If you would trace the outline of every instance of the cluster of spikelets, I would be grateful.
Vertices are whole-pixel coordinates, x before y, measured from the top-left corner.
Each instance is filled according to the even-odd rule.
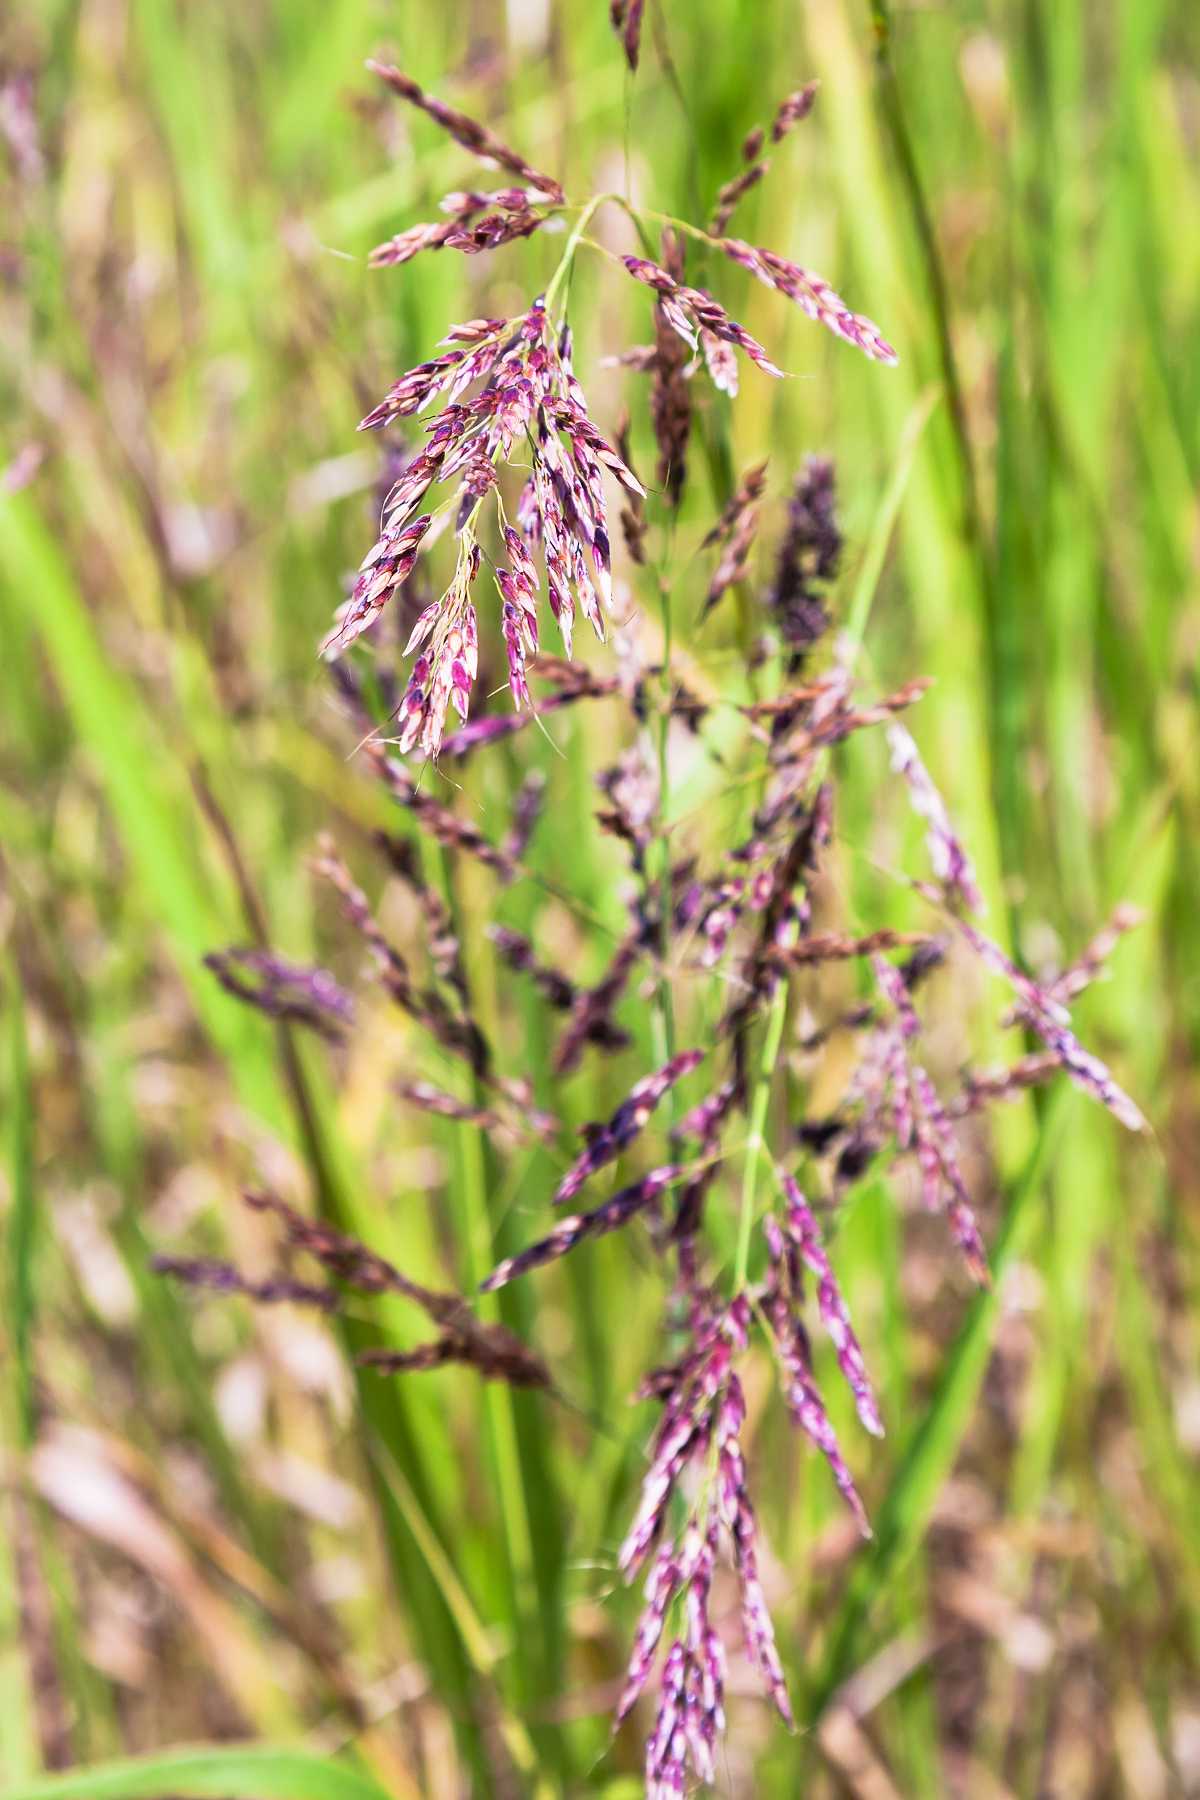
[[[612,477],[636,506],[647,492],[618,450],[596,428],[571,363],[571,330],[547,293],[516,319],[475,319],[450,330],[439,354],[404,374],[360,423],[368,431],[434,410],[424,427],[426,440],[384,499],[380,531],[321,650],[336,657],[372,625],[446,526],[452,524],[457,547],[452,581],[418,618],[406,649],[416,657],[396,721],[400,750],[438,756],[451,706],[465,720],[478,670],[479,628],[475,589],[485,556],[484,507],[494,503],[497,559],[491,562],[514,705],[529,707],[527,667],[540,648],[538,563],[544,570],[549,606],[569,658],[577,606],[602,640],[611,596],[611,544],[604,476]],[[432,97],[393,66],[371,64],[393,90],[434,118],[465,148],[520,175],[526,185],[488,193],[457,191],[443,200],[447,221],[413,227],[378,247],[370,260],[377,267],[406,263],[419,252],[444,247],[471,253],[529,235],[567,205],[560,184],[538,172],[486,128]],[[621,259],[630,274],[655,292],[660,341],[655,357],[679,381],[681,369],[660,344],[664,326],[703,362],[717,389],[737,393],[737,349],[771,377],[783,375],[760,343],[709,293],[683,283],[670,269],[632,254]],[[723,237],[710,237],[712,245],[839,335],[882,363],[896,362],[895,354],[871,321],[850,311],[822,278],[768,250]],[[498,472],[515,461],[531,465],[512,522],[505,512]],[[772,134],[781,137],[812,103],[809,88],[778,112]],[[663,479],[678,486],[683,470],[683,445],[668,442]],[[686,438],[687,403],[676,395],[675,410]],[[668,237],[668,260],[677,258],[676,240]]]
[[[670,1153],[593,1206],[561,1213],[546,1234],[499,1265],[482,1285],[492,1290],[640,1218],[673,1273],[665,1312],[681,1352],[647,1377],[640,1392],[661,1407],[635,1515],[618,1557],[623,1575],[644,1584],[644,1604],[616,1716],[625,1719],[659,1668],[657,1709],[645,1748],[646,1794],[660,1800],[712,1779],[724,1715],[726,1649],[711,1613],[713,1578],[726,1558],[737,1582],[745,1652],[786,1723],[793,1719],[759,1571],[757,1527],[741,1440],[746,1408],[738,1365],[756,1327],[771,1345],[788,1413],[822,1455],[862,1532],[868,1518],[814,1377],[805,1284],[868,1434],[884,1427],[820,1223],[874,1159],[914,1166],[927,1207],[941,1214],[974,1279],[987,1279],[987,1254],[960,1162],[956,1126],[968,1115],[1061,1072],[1135,1130],[1142,1115],[1074,1034],[1067,1010],[1132,920],[1124,913],[1052,982],[1036,984],[977,926],[981,899],[971,863],[902,718],[926,684],[864,702],[847,656],[811,673],[841,552],[832,464],[813,458],[796,479],[773,575],[762,587],[763,617],[786,686],[741,708],[745,747],[760,756],[761,796],[746,836],[706,868],[687,854],[651,869],[662,801],[653,769],[637,748],[598,773],[601,825],[627,850],[632,884],[627,923],[598,982],[582,986],[518,932],[491,927],[497,958],[560,1021],[553,1064],[559,1075],[631,1044],[618,1010],[637,983],[716,971],[724,1007],[706,1047],[681,1050],[636,1082],[612,1116],[586,1126],[549,1202],[564,1209],[642,1140],[669,1094],[695,1084],[669,1129]],[[606,479],[623,489],[622,531],[632,564],[644,560],[646,490],[631,470],[625,433],[615,446],[595,426],[572,366],[571,333],[556,298],[579,231],[545,293],[518,318],[474,320],[447,333],[442,353],[404,375],[362,423],[372,429],[429,412],[424,444],[391,463],[380,531],[324,648],[335,659],[399,596],[414,663],[395,695],[396,757],[373,735],[366,756],[397,804],[451,856],[475,859],[501,885],[520,878],[543,796],[535,778],[516,793],[510,832],[499,844],[423,789],[400,757],[462,758],[564,707],[609,702],[639,726],[658,707],[676,728],[702,734],[711,708],[673,670],[590,669],[570,660],[577,608],[603,640],[612,584]],[[428,970],[420,975],[378,924],[366,895],[330,844],[316,860],[389,997],[444,1055],[470,1069],[473,1103],[416,1078],[397,1087],[405,1103],[493,1134],[499,1146],[569,1141],[483,1031],[448,905],[425,881],[411,839],[378,833],[389,871],[415,893],[428,935]],[[168,1258],[161,1266],[185,1280],[258,1299],[340,1306],[344,1290],[395,1293],[415,1303],[438,1330],[414,1349],[367,1352],[377,1367],[398,1372],[460,1361],[490,1379],[550,1388],[546,1365],[501,1326],[481,1324],[464,1298],[419,1287],[364,1246],[306,1220],[271,1196],[249,1197],[276,1215],[288,1254],[316,1261],[322,1279],[299,1278],[287,1259],[275,1279],[251,1283],[229,1264]],[[835,823],[831,754],[853,732],[883,730],[893,770],[924,825],[932,880],[915,884],[932,909],[930,931],[852,934],[816,928],[814,905]],[[654,294],[654,345],[616,358],[649,373],[662,503],[677,504],[686,466],[693,378],[703,368],[724,394],[736,391],[736,352],[777,376],[767,352],[710,294],[686,284],[680,231],[665,232],[662,264],[631,254],[624,267]],[[521,186],[448,196],[444,223],[411,227],[373,254],[380,267],[441,247],[472,253],[533,232],[567,204],[562,190],[484,127],[427,95],[398,69],[373,64],[389,86]],[[798,1128],[811,1203],[788,1165],[796,1145],[761,1146],[777,1065],[751,1051],[782,1022],[792,976],[849,961],[867,971],[871,997],[814,1025],[794,1048],[815,1060],[834,1039],[854,1046],[839,1105]],[[920,1055],[922,984],[957,942],[1009,986],[1007,1022],[1034,1034],[1043,1047],[941,1094]],[[738,199],[763,176],[765,129],[747,139],[741,172],[721,191],[706,242],[880,363],[896,361],[887,341],[810,270],[723,235]],[[354,1028],[355,999],[329,975],[261,949],[224,951],[209,963],[226,988],[275,1018],[338,1041]],[[731,1292],[714,1284],[704,1249],[705,1210],[725,1173],[763,1155],[777,1198],[747,1211]],[[748,469],[699,548],[716,555],[704,610],[749,576],[767,482],[765,464]],[[485,559],[498,596],[498,634],[515,711],[468,719],[472,689],[489,648],[475,598]],[[456,544],[449,586],[414,603],[422,559],[447,529]],[[351,658],[335,667],[341,693],[368,734],[377,726]],[[812,87],[787,98],[769,127],[775,143],[812,107]],[[541,651],[538,599],[542,578],[567,661]],[[635,63],[642,7],[622,0],[612,14]],[[512,519],[506,514],[499,473],[509,463],[524,471]]]

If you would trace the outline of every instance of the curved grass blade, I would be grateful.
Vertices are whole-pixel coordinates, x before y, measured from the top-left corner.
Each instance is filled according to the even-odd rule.
[[[207,1795],[224,1800],[235,1794],[239,1800],[388,1800],[387,1791],[357,1769],[306,1752],[253,1746],[181,1749],[115,1761],[50,1777],[8,1795],[8,1800],[160,1800],[167,1794],[186,1800],[199,1800]]]

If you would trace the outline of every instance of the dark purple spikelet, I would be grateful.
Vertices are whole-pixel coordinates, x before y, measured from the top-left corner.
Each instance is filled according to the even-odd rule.
[[[702,549],[729,542],[747,511],[757,505],[763,494],[766,483],[767,462],[765,460],[746,470],[736,490],[725,506],[716,522],[701,541]]]
[[[272,952],[255,948],[232,948],[204,956],[204,963],[229,993],[273,1018],[305,1024],[327,1038],[338,1039],[355,1018],[352,998],[326,970],[292,962]]]
[[[396,67],[371,59],[365,66],[377,75],[398,95],[427,114],[460,145],[484,161],[507,169],[532,188],[549,204],[562,204],[564,197],[562,188],[556,180],[540,173],[486,127],[424,91],[414,80]]]
[[[502,855],[514,866],[524,858],[544,808],[547,782],[545,777],[538,769],[527,774],[518,789],[513,803],[511,823],[501,848]]]
[[[949,903],[959,902],[970,910],[980,912],[983,904],[970,858],[952,827],[943,799],[928,773],[911,735],[903,724],[895,722],[888,726],[887,736],[893,769],[902,775],[907,785],[913,809],[926,821],[928,846],[935,876],[941,885]]]
[[[587,1213],[564,1218],[550,1234],[525,1250],[499,1264],[481,1285],[481,1292],[494,1291],[533,1268],[563,1256],[586,1238],[600,1236],[619,1228],[658,1199],[661,1193],[686,1172],[681,1165],[669,1164],[658,1168],[620,1191],[604,1204]]]
[[[813,80],[787,96],[780,104],[772,121],[770,134],[773,143],[779,144],[795,126],[806,118],[813,109],[819,90],[819,82]]]
[[[475,255],[530,236],[543,224],[544,215],[524,207],[520,210],[490,212],[475,221],[462,220],[444,240],[446,247],[467,255]]]
[[[933,1205],[938,1203],[935,1183],[940,1178],[946,1212],[952,1233],[973,1279],[982,1286],[990,1281],[986,1249],[971,1206],[959,1164],[952,1126],[930,1078],[922,1066],[914,1064],[911,1069],[912,1090],[915,1100],[913,1131],[928,1197]]]
[[[640,925],[620,943],[602,979],[592,988],[579,991],[572,1006],[571,1017],[555,1051],[554,1068],[556,1075],[568,1074],[577,1066],[587,1044],[597,1042],[597,1032],[610,1024],[613,1008],[621,997],[643,952],[643,933]]]
[[[423,1111],[489,1130],[497,1128],[502,1122],[498,1114],[489,1109],[477,1107],[463,1101],[426,1081],[397,1082],[395,1090],[399,1096]]]
[[[191,1287],[203,1288],[227,1295],[239,1295],[261,1304],[297,1304],[314,1306],[324,1311],[334,1311],[340,1302],[336,1289],[306,1283],[287,1276],[280,1276],[258,1281],[246,1277],[230,1263],[210,1258],[187,1258],[158,1254],[151,1258],[150,1266],[153,1272],[170,1276]]]
[[[703,1061],[705,1053],[698,1049],[679,1053],[659,1070],[641,1079],[606,1124],[590,1127],[586,1148],[563,1178],[554,1196],[554,1203],[559,1206],[570,1200],[593,1174],[620,1155],[640,1133],[667,1092]]]
[[[470,821],[462,818],[436,800],[413,779],[405,766],[386,754],[385,747],[374,741],[365,752],[397,802],[411,812],[420,827],[445,847],[468,854],[505,881],[510,881],[518,874],[517,864],[503,849],[495,845]]]
[[[671,505],[678,507],[686,479],[688,447],[692,420],[691,387],[686,375],[690,348],[675,329],[660,297],[654,308],[655,339],[650,409],[658,457],[655,477]],[[662,236],[662,255],[670,279],[681,278],[685,261],[681,236],[667,228]]]
[[[705,616],[729,588],[745,578],[750,551],[757,534],[759,519],[758,501],[765,485],[766,464],[762,463],[746,472],[738,488],[716,524],[702,542],[702,549],[720,543],[723,551],[710,580],[704,608]]]
[[[872,962],[876,980],[894,1014],[894,1024],[875,1033],[879,1068],[889,1090],[893,1130],[898,1148],[903,1151],[911,1145],[917,1157],[926,1205],[932,1210],[944,1210],[973,1280],[983,1285],[989,1281],[987,1254],[969,1199],[960,1167],[951,1121],[925,1068],[911,1059],[909,1047],[921,1029],[902,973],[878,956]]]
[[[530,209],[546,198],[533,189],[512,188],[489,193],[471,191],[448,194],[440,203],[441,211],[448,216],[439,221],[416,224],[375,247],[369,254],[368,267],[375,268],[401,266],[423,251],[448,247],[462,249],[469,247],[461,241],[468,225],[490,207],[499,208],[502,213],[523,218],[531,217]],[[544,221],[539,214],[528,228],[533,230]]]
[[[735,1078],[726,1081],[679,1118],[672,1130],[672,1136],[679,1138],[693,1137],[707,1143],[713,1138],[739,1098],[739,1087]]]
[[[777,619],[782,637],[796,665],[825,631],[830,621],[820,591],[835,578],[839,566],[843,540],[836,521],[834,467],[827,458],[809,458],[796,482],[788,512],[788,525],[768,603]]]
[[[503,961],[511,968],[530,976],[551,1006],[564,1011],[571,1007],[578,991],[574,982],[563,973],[542,963],[537,956],[532,942],[525,936],[508,927],[497,925],[488,925],[486,934],[496,946]]]

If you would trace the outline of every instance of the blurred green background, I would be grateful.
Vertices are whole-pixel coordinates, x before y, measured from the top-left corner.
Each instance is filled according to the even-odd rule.
[[[312,652],[368,541],[379,448],[353,433],[359,415],[456,320],[527,304],[560,254],[546,236],[470,262],[445,253],[372,274],[366,250],[478,176],[462,152],[370,84],[362,58],[384,48],[431,90],[490,120],[577,199],[631,181],[646,204],[703,220],[748,131],[805,79],[822,82],[816,113],[781,147],[734,229],[819,270],[898,345],[901,368],[879,370],[731,269],[709,279],[796,380],[773,385],[747,369],[729,424],[738,469],[769,451],[776,495],[812,451],[838,460],[849,596],[872,543],[888,544],[867,649],[881,682],[935,676],[916,729],[988,889],[994,925],[1036,970],[1062,963],[1123,898],[1147,915],[1080,1012],[1084,1032],[1153,1119],[1154,1142],[1132,1142],[1074,1093],[1010,1112],[977,1169],[988,1228],[1008,1254],[996,1295],[974,1301],[873,1182],[839,1236],[839,1264],[893,1428],[885,1444],[850,1452],[880,1537],[855,1558],[828,1481],[751,1392],[769,1589],[803,1733],[785,1738],[750,1689],[734,1694],[724,1784],[738,1794],[1174,1795],[1200,1791],[1200,1371],[1197,1367],[1200,787],[1195,693],[1200,634],[1200,14],[1183,0],[1004,0],[875,10],[852,0],[651,0],[639,77],[627,74],[602,0],[383,5],[367,0],[19,0],[0,24],[0,891],[7,1294],[1,1311],[6,1547],[0,1554],[0,1787],[52,1764],[248,1736],[358,1753],[393,1794],[635,1792],[636,1734],[609,1745],[607,1714],[634,1618],[613,1571],[648,1417],[624,1401],[654,1354],[660,1277],[618,1241],[512,1302],[583,1410],[496,1399],[465,1373],[357,1386],[315,1326],[180,1294],[146,1272],[150,1249],[263,1250],[236,1190],[259,1177],[303,1197],[313,1174],[271,1032],[219,993],[199,960],[262,920],[281,949],[337,957],[334,921],[305,867],[318,832],[384,822]],[[410,1272],[464,1285],[486,1257],[455,1139],[390,1096],[411,1049],[393,1017],[375,1008],[337,1069],[306,1053],[303,1069],[341,1214]],[[612,915],[613,848],[590,824],[602,728],[581,718],[471,774],[473,804],[497,810],[518,766],[546,767],[553,815],[531,858]],[[572,282],[578,370],[606,430],[641,390],[599,359],[648,335],[646,295],[592,257]],[[874,925],[905,903],[871,871],[904,837],[876,758],[847,760],[844,829],[868,852],[845,880]],[[546,1049],[476,942],[471,962],[546,1092]],[[600,1116],[629,1083],[594,1063],[562,1102],[574,1119]],[[493,1205],[526,1238],[543,1216],[544,1180]],[[719,505],[698,452],[683,530],[703,529]],[[718,681],[720,637],[690,644],[687,603],[676,635]],[[527,924],[542,896],[514,890],[503,917]],[[595,229],[628,248],[615,213]]]

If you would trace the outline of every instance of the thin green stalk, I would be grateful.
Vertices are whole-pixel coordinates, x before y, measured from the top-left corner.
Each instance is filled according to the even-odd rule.
[[[749,1138],[746,1144],[739,1214],[733,1285],[735,1294],[745,1286],[755,1211],[759,1168],[765,1143],[765,1129],[774,1074],[779,1055],[787,1007],[787,983],[779,975],[769,1009],[758,1076],[752,1097]]]
[[[568,279],[576,252],[594,215],[607,200],[625,204],[618,194],[601,194],[592,197],[583,207],[569,236],[559,263],[553,273],[545,290],[544,301],[547,312],[551,309],[561,288]]]
[[[672,595],[670,581],[665,572],[670,567],[675,535],[673,518],[667,523],[663,573],[660,578],[663,635],[661,701],[657,746],[659,835],[658,840],[659,919],[658,974],[656,985],[655,1029],[656,1051],[660,1065],[674,1056],[676,1037],[673,999],[668,968],[671,933],[671,851],[667,816],[670,796],[669,743],[672,698],[670,669],[673,635]],[[673,1087],[668,1094],[669,1117],[674,1122],[677,1098]]]

